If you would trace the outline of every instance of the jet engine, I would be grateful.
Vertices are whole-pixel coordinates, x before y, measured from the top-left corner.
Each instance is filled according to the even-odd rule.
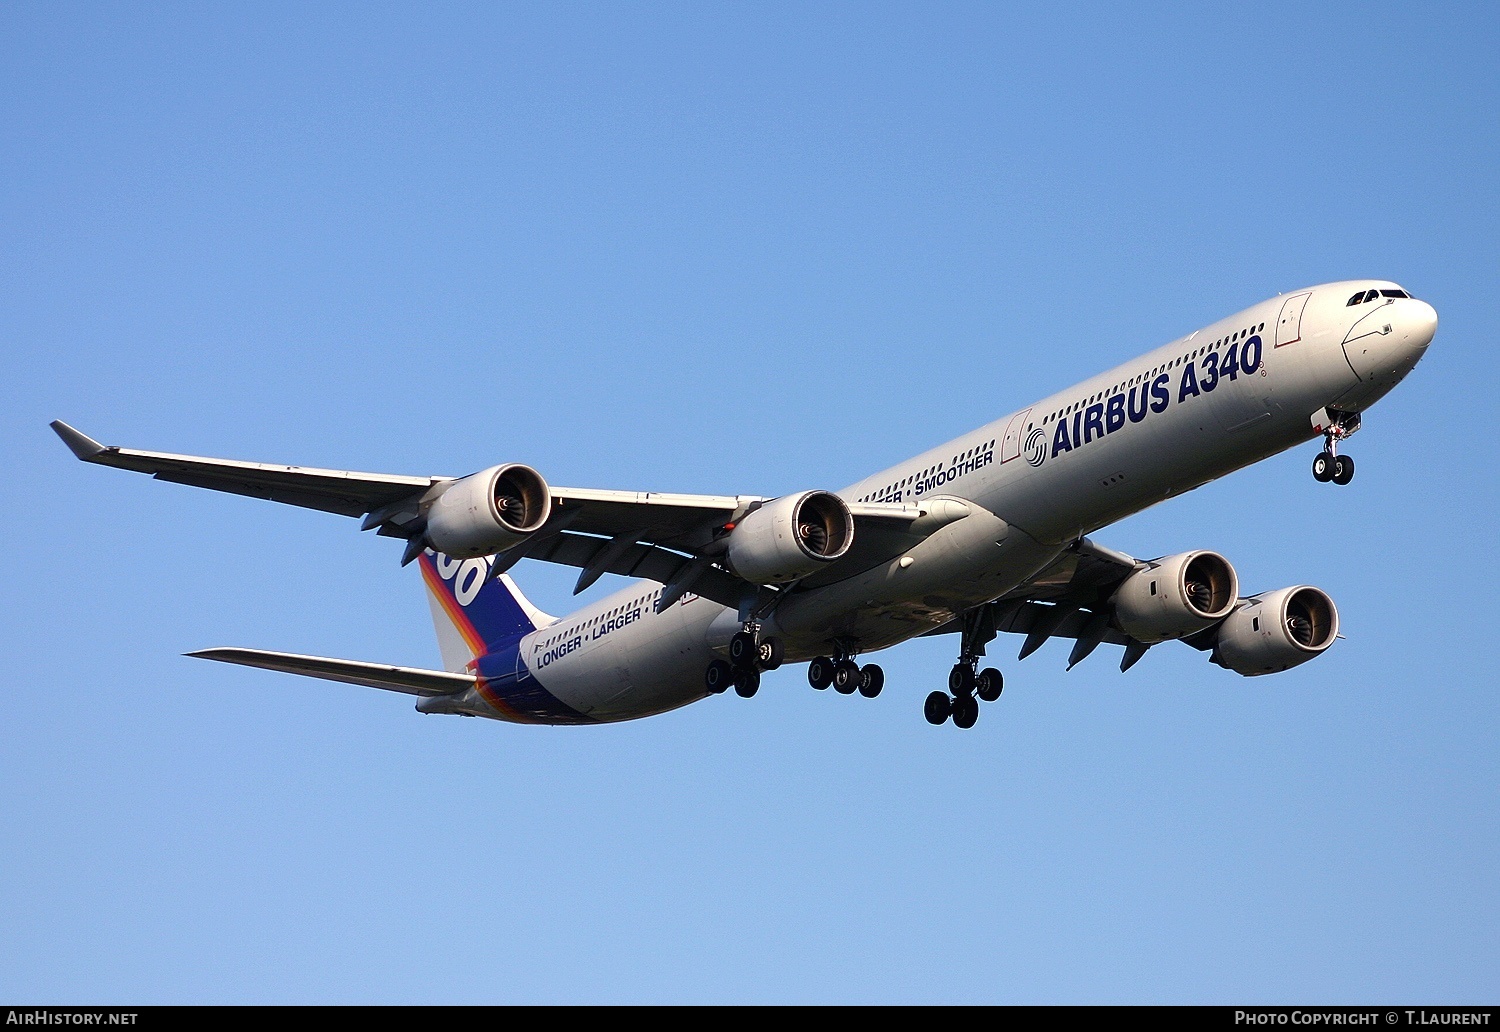
[[[497,553],[513,547],[542,526],[549,517],[551,506],[550,489],[539,473],[526,465],[508,464],[493,467],[454,481],[431,505],[426,514],[426,539],[436,550],[455,558],[472,558]]]
[[[844,556],[852,544],[854,531],[852,514],[843,500],[827,491],[808,491],[771,500],[743,517],[732,531],[728,543],[728,560],[735,573],[746,580],[758,584],[782,584],[809,575],[823,565]]]
[[[1145,644],[1180,638],[1203,629],[1231,613],[1237,600],[1238,582],[1234,569],[1225,558],[1211,551],[1193,551],[1156,560],[1127,577],[1111,597],[1117,623],[1121,630]]]
[[[1267,592],[1247,599],[1221,625],[1211,657],[1212,662],[1247,677],[1283,671],[1312,659],[1327,649],[1338,634],[1338,614],[1332,599],[1317,587],[1299,586]]]

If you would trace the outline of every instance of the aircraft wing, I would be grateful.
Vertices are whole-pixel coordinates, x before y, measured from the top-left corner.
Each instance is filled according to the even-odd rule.
[[[277,465],[136,450],[102,445],[59,420],[50,425],[80,460],[150,474],[156,479],[271,500],[351,516],[360,516],[412,496],[420,496],[441,480],[449,478],[400,476]]]
[[[455,479],[447,476],[408,476],[260,463],[104,446],[60,420],[50,426],[82,461],[146,473],[160,480],[276,501],[351,516],[378,515],[377,525],[387,524],[405,502],[414,508],[434,485]],[[718,496],[552,488],[555,508],[571,514],[570,525],[574,531],[612,536],[630,528],[646,540],[669,541],[699,532],[706,525],[727,520],[764,499],[753,496]]]
[[[1072,603],[1085,608],[1108,597],[1123,580],[1145,564],[1129,555],[1100,545],[1085,537],[1076,542],[1025,584],[1002,596],[997,602],[1001,604],[1019,601],[1062,603]]]
[[[524,556],[582,568],[578,590],[585,588],[606,571],[671,583],[691,575],[694,591],[727,605],[737,605],[744,595],[745,583],[713,563],[723,552],[723,528],[770,499],[751,495],[720,496],[552,487],[552,510],[544,526],[495,562],[494,573],[503,572]],[[364,519],[363,527],[421,544],[418,532],[423,503],[436,496],[435,488],[455,478],[444,476],[409,476],[258,463],[105,446],[59,420],[50,426],[80,460],[149,474],[160,480],[265,499]],[[849,503],[857,531],[849,554],[832,564],[846,577],[902,552],[921,537],[909,534],[910,525],[925,512],[921,506],[884,503]],[[413,559],[419,548],[409,549],[404,561]]]
[[[773,499],[751,495],[720,496],[553,487],[554,518],[573,510],[579,513],[566,527],[573,532],[611,536],[630,531],[639,532],[639,539],[691,550],[704,533],[743,517],[750,509]],[[847,503],[858,527],[863,523],[909,524],[921,515],[920,507],[883,503]]]
[[[1125,578],[1146,564],[1128,555],[1097,544],[1085,537],[1079,539],[1032,579],[1003,596],[927,633],[932,634],[971,633],[978,645],[978,655],[984,655],[984,646],[1002,632],[1026,635],[1018,659],[1026,659],[1051,637],[1076,639],[1068,663],[1069,670],[1103,643],[1125,646],[1121,671],[1136,663],[1149,647],[1111,625],[1110,597]],[[1177,639],[1198,649],[1212,648],[1210,632],[1201,632]]]
[[[192,657],[315,677],[425,697],[455,694],[475,685],[477,679],[473,675],[241,648],[212,648],[185,654]]]

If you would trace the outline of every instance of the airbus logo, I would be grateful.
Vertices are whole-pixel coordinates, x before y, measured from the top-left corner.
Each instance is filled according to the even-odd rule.
[[[1025,443],[1025,449],[1028,463],[1035,467],[1040,467],[1047,457],[1049,451],[1045,433],[1040,427],[1032,430]]]

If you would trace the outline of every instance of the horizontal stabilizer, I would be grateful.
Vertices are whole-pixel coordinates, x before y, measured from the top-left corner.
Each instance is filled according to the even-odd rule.
[[[326,679],[426,697],[455,694],[473,686],[477,679],[472,675],[338,659],[308,656],[241,648],[213,648],[187,653],[188,656]]]

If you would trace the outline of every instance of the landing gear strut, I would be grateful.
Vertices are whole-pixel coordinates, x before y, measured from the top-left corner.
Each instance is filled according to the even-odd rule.
[[[852,647],[840,642],[837,657],[820,656],[813,659],[808,666],[808,681],[813,688],[823,690],[831,686],[840,694],[848,695],[857,692],[867,698],[876,698],[884,687],[884,674],[882,668],[875,664],[859,665],[854,658],[856,653]]]
[[[1354,474],[1354,462],[1351,456],[1337,454],[1338,443],[1358,430],[1360,426],[1360,416],[1356,413],[1330,412],[1328,416],[1329,422],[1322,428],[1325,441],[1325,449],[1315,457],[1312,466],[1313,478],[1319,482],[1333,482],[1340,485],[1346,485],[1352,481]]]
[[[973,727],[979,716],[979,701],[992,702],[997,701],[1003,690],[1003,675],[995,668],[978,669],[979,659],[985,654],[985,646],[997,634],[989,606],[980,606],[965,614],[959,659],[948,675],[948,693],[933,691],[924,703],[924,716],[930,724],[941,725],[951,717],[956,727],[964,729]]]

